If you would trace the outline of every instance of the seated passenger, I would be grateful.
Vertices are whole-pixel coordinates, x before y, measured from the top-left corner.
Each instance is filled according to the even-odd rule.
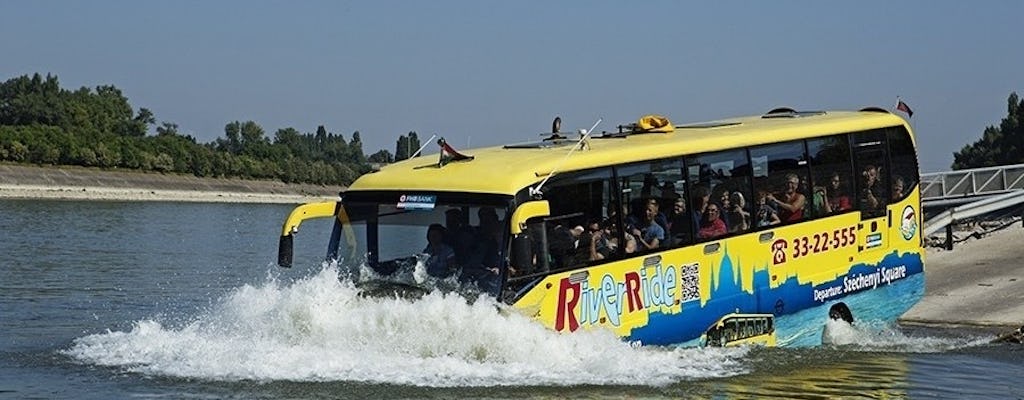
[[[584,247],[583,242],[586,242],[585,250],[587,251],[589,261],[593,261],[602,260],[610,257],[614,252],[614,245],[610,242],[607,227],[603,226],[601,222],[593,219],[588,225],[588,232],[586,235],[590,237],[586,240],[581,240],[580,248]]]
[[[669,226],[670,242],[672,245],[687,244],[692,241],[691,232],[693,224],[693,215],[687,210],[685,198],[677,198],[674,203],[669,217]]]
[[[860,198],[861,211],[873,212],[878,211],[885,205],[885,198],[881,194],[883,189],[879,181],[879,169],[873,165],[866,165],[862,173],[862,177],[863,183]]]
[[[562,225],[557,225],[547,234],[549,253],[553,260],[555,268],[565,268],[571,266],[576,258],[579,239],[583,231],[582,226],[577,226],[572,228]]]
[[[661,191],[659,199],[658,197],[659,207],[660,210],[671,210],[675,201],[680,198],[680,194],[675,191],[675,187],[673,183],[669,182],[664,182]]]
[[[656,218],[659,214],[657,201],[649,201],[646,206],[644,215],[644,219],[639,226],[635,226],[630,232],[635,236],[638,241],[638,245],[641,249],[648,250],[656,249],[665,239],[665,232],[663,227],[656,222]]]
[[[729,211],[732,209],[731,198],[730,199],[731,192],[727,189],[725,189],[725,185],[719,185],[715,190],[722,189],[717,196],[713,196],[711,197],[717,200],[711,201],[719,206],[720,213],[720,217],[726,225],[727,229],[731,229],[733,223],[730,219],[730,215]]]
[[[698,238],[703,239],[710,239],[726,235],[727,233],[727,227],[720,217],[720,212],[718,204],[709,204],[706,208],[702,218],[700,228],[698,231]]]
[[[501,247],[502,234],[501,225],[492,207],[488,212],[487,207],[479,209],[480,223],[478,230],[478,238],[473,248],[468,263],[464,265],[460,280],[464,283],[477,285],[482,292],[498,296],[501,285],[501,266],[503,258]]]
[[[625,243],[623,246],[623,250],[625,254],[631,254],[636,252],[638,247],[637,240],[635,236],[625,231],[624,236]]]
[[[779,193],[778,197],[770,193],[767,194],[768,203],[777,208],[780,220],[784,222],[794,222],[803,219],[803,211],[806,201],[806,197],[798,191],[800,184],[800,178],[795,174],[789,173],[785,175],[786,182],[783,190]]]
[[[437,277],[443,277],[448,275],[455,259],[455,253],[452,247],[443,242],[447,230],[441,224],[432,224],[428,227],[427,234],[427,245],[422,252],[429,256],[426,262],[426,270],[429,275]]]
[[[831,209],[828,203],[826,189],[824,186],[819,186],[815,185],[812,193],[811,202],[811,209],[814,215],[818,216],[831,214]]]
[[[904,188],[905,190],[905,183],[902,177],[896,175],[893,179],[891,197],[892,201],[897,201],[902,199],[905,195]]]
[[[755,205],[756,211],[756,218],[755,222],[757,227],[761,227],[779,224],[781,221],[775,209],[767,203],[767,192],[763,191],[758,191]]]
[[[729,217],[727,221],[729,223],[728,228],[728,232],[744,232],[750,229],[751,217],[750,213],[746,209],[746,202],[741,192],[733,192],[730,196],[730,202],[731,208],[727,209],[726,215]]]
[[[468,260],[476,236],[472,227],[464,223],[464,219],[462,210],[457,208],[446,210],[445,215],[446,235],[445,233],[444,241],[447,245],[451,246],[455,253],[455,263],[458,265],[465,265]]]
[[[825,188],[826,201],[826,210],[829,214],[833,213],[843,212],[852,209],[852,203],[849,196],[847,196],[842,188],[842,184],[839,172],[833,172],[828,179],[828,183]]]
[[[693,191],[691,201],[691,211],[693,215],[693,230],[695,231],[699,230],[699,226],[702,221],[705,209],[710,202],[710,191],[706,186],[700,185],[695,185]]]

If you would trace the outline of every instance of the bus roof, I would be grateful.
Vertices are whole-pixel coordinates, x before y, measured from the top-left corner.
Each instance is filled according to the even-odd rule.
[[[838,111],[799,113],[778,113],[721,120],[695,124],[677,125],[674,132],[634,134],[623,137],[603,138],[597,133],[588,140],[589,147],[575,152],[566,160],[566,155],[573,145],[542,147],[525,146],[509,148],[503,146],[469,149],[461,152],[474,158],[470,160],[452,162],[438,168],[438,155],[421,156],[385,166],[381,170],[364,175],[351,185],[348,191],[431,191],[481,193],[514,195],[524,188],[542,180],[556,167],[560,173],[734,148],[907,124],[901,117],[876,110],[866,111]]]

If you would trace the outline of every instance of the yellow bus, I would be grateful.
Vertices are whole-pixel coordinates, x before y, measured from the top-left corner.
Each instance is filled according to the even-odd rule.
[[[664,117],[652,116],[602,132],[559,133],[559,120],[537,141],[456,152],[443,142],[440,159],[422,156],[391,164],[357,179],[338,201],[299,206],[286,220],[282,233],[278,264],[291,266],[293,237],[303,219],[334,217],[334,228],[327,244],[327,258],[364,272],[359,281],[391,279],[408,286],[487,293],[559,332],[606,328],[627,340],[643,344],[698,345],[706,329],[730,313],[773,315],[780,343],[806,345],[820,344],[820,333],[832,307],[840,305],[861,320],[893,321],[922,297],[924,288],[918,164],[910,126],[901,118],[877,107],[854,111],[798,111],[782,107],[766,114],[675,126]]]

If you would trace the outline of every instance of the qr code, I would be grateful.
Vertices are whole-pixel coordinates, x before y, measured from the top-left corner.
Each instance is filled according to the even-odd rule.
[[[693,300],[698,300],[700,297],[699,286],[699,263],[693,263],[691,264],[681,266],[682,301],[685,302]]]

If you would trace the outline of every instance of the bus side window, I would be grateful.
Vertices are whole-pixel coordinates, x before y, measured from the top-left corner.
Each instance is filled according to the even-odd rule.
[[[616,197],[610,195],[613,183],[611,167],[569,174],[552,181],[544,191],[544,197],[550,204],[550,216],[546,218],[543,225],[547,246],[537,257],[547,257],[551,270],[563,270],[584,266],[591,262],[609,257],[613,254],[614,244],[606,241],[599,231],[606,220],[609,212],[617,207],[610,202]]]
[[[803,141],[799,140],[750,148],[750,153],[754,164],[755,178],[758,178],[758,186],[754,188],[767,199],[766,205],[773,208],[782,224],[797,222],[805,220],[813,202],[808,173],[808,164]]]
[[[682,161],[678,159],[668,159],[622,166],[615,169],[619,179],[619,185],[624,212],[624,235],[627,239],[631,236],[636,240],[638,253],[674,247],[688,243],[691,222],[685,218],[691,216],[684,211],[676,212],[677,200],[684,198],[685,194],[682,173]]]
[[[915,151],[908,131],[902,126],[887,129],[892,174],[891,179],[891,188],[890,197],[893,202],[901,201],[909,195],[912,188],[917,185],[919,178],[919,169]]]
[[[808,140],[808,149],[812,173],[813,186],[811,204],[813,217],[821,217],[851,211],[854,207],[854,198],[851,194],[855,180],[853,172],[849,146],[849,139],[845,134]]]
[[[687,179],[691,193],[690,211],[694,217],[694,230],[698,241],[716,240],[730,234],[746,232],[753,227],[751,184],[751,164],[744,149],[734,149],[687,158]]]
[[[886,207],[889,202],[889,178],[890,172],[887,168],[886,143],[885,129],[877,129],[868,131],[858,132],[851,135],[855,165],[855,170],[857,174],[856,202],[862,213],[862,218],[871,218],[884,216]]]

